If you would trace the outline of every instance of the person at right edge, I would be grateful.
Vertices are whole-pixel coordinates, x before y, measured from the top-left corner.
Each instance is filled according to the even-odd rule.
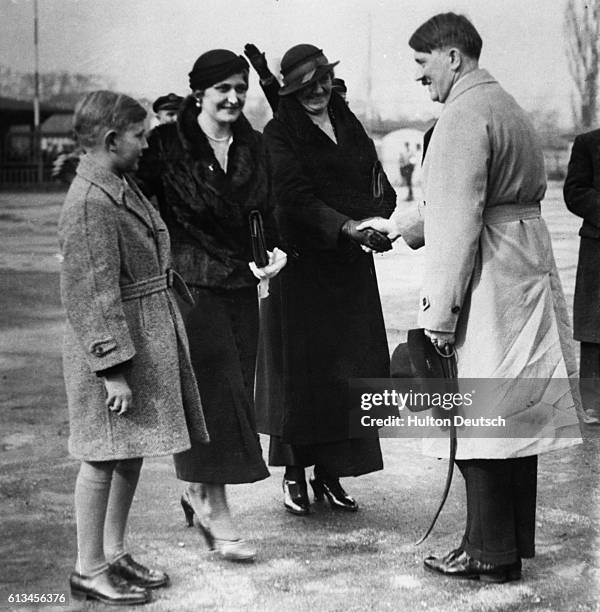
[[[408,40],[417,64],[417,80],[428,87],[430,98],[444,104],[427,149],[423,169],[424,203],[398,215],[395,219],[370,221],[367,225],[396,238],[400,233],[414,249],[425,243],[424,266],[419,323],[436,347],[455,346],[459,379],[483,378],[486,385],[498,385],[502,393],[488,395],[490,399],[463,410],[466,419],[484,413],[505,419],[506,430],[484,438],[477,427],[459,428],[456,462],[466,483],[466,528],[461,544],[444,556],[427,556],[424,567],[440,575],[499,583],[521,579],[522,559],[534,557],[537,473],[538,454],[581,443],[575,409],[578,399],[575,360],[565,300],[553,256],[549,232],[539,210],[546,188],[543,154],[532,125],[518,104],[478,62],[483,40],[467,17],[453,13],[437,14],[419,27]],[[447,438],[424,439],[424,451],[437,458],[449,455]]]
[[[598,152],[600,145],[600,129],[576,136],[573,146],[564,187],[564,199],[568,209],[583,220],[579,235],[581,239],[576,278],[573,313],[574,339],[580,342],[580,386],[583,408],[582,421],[587,424],[600,424],[600,232],[600,159]]]
[[[395,206],[396,195],[380,166],[373,143],[341,97],[332,90],[333,66],[318,47],[304,43],[287,50],[280,63],[283,80],[276,118],[268,123],[263,133],[271,165],[276,218],[288,256],[288,266],[271,284],[271,295],[261,303],[261,327],[255,396],[258,430],[270,435],[269,465],[285,467],[283,486],[285,508],[296,516],[310,512],[304,468],[314,465],[314,478],[310,481],[316,500],[327,498],[333,509],[357,511],[358,503],[343,490],[338,478],[369,473],[383,468],[379,439],[352,439],[349,434],[349,418],[345,395],[350,378],[384,378],[389,376],[389,356],[385,329],[372,254],[364,252],[360,246],[379,251],[391,249],[391,242],[377,231],[356,231],[359,221],[374,215],[390,216]]]

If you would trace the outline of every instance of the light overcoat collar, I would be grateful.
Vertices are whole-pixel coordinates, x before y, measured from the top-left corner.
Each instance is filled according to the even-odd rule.
[[[124,204],[124,192],[125,186],[122,178],[105,168],[96,163],[89,155],[83,155],[77,169],[77,174],[101,189],[114,200],[116,204]]]
[[[496,83],[497,81],[490,74],[487,70],[479,68],[468,73],[457,81],[451,90],[444,104],[448,104],[467,91],[472,88],[483,84]]]

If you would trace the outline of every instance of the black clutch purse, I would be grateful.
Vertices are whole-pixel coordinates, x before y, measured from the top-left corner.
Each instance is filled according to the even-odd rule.
[[[382,198],[384,193],[384,189],[383,176],[384,174],[382,165],[380,161],[376,160],[373,165],[371,171],[371,194],[373,199],[380,201]]]
[[[261,268],[266,266],[269,262],[264,233],[263,219],[259,210],[252,210],[249,214],[249,222],[251,242],[252,248],[253,260],[257,267]]]

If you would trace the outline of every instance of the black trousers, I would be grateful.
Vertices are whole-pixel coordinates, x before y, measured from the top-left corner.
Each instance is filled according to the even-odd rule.
[[[537,455],[522,458],[457,460],[456,462],[465,480],[467,499],[467,521],[462,543],[462,548],[472,557],[483,562],[503,565],[516,562],[521,558],[532,558],[535,553],[535,522],[537,479]]]

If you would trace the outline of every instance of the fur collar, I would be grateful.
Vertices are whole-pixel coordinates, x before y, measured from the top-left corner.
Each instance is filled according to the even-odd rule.
[[[244,199],[243,192],[252,181],[261,157],[259,138],[243,114],[238,119],[232,126],[233,136],[233,141],[229,150],[227,174],[220,166],[206,136],[198,124],[197,119],[200,109],[197,108],[195,98],[190,95],[184,101],[180,109],[178,117],[177,128],[181,145],[193,162],[192,170],[196,178],[203,184],[214,191],[221,194],[227,194],[235,199]]]

